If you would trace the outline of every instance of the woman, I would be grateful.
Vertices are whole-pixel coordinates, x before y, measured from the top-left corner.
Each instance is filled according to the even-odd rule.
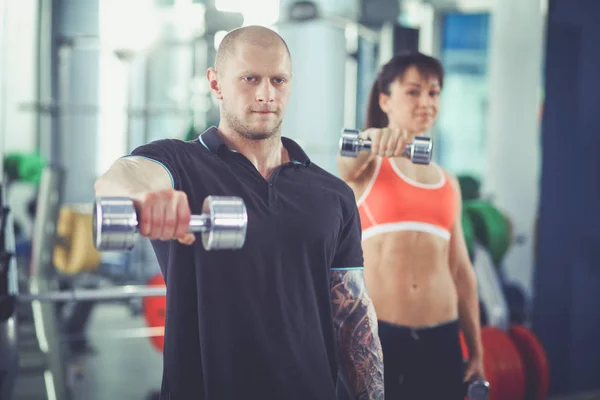
[[[396,55],[381,69],[370,93],[367,117],[367,129],[360,133],[360,138],[372,140],[372,151],[359,154],[356,158],[338,157],[339,174],[354,190],[361,220],[366,283],[376,308],[383,351],[386,399],[464,399],[464,381],[483,375],[482,346],[480,338],[479,308],[475,275],[468,255],[461,224],[461,198],[457,179],[436,164],[418,165],[402,156],[405,146],[431,128],[437,117],[444,73],[438,60],[419,53]],[[468,364],[464,366],[459,335],[462,330],[470,357]]]

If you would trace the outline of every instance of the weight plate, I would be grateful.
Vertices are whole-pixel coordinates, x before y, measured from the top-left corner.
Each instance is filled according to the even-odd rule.
[[[507,219],[504,214],[491,204],[487,202],[475,200],[476,201],[469,201],[464,203],[464,209],[471,219],[475,238],[481,242],[488,250],[493,260],[495,265],[499,265],[508,250],[510,246],[510,229],[507,223]]]
[[[481,331],[482,344],[484,351],[483,360],[485,376],[490,385],[490,395],[488,400],[499,400],[498,394],[499,386],[499,372],[496,366],[496,359],[497,357],[493,335],[487,327],[483,327]]]
[[[164,328],[166,313],[166,296],[150,296],[142,298],[142,311],[148,327],[153,328]],[[163,334],[150,336],[150,341],[157,351],[162,352],[164,348],[164,332]],[[164,277],[160,273],[153,276],[148,282],[148,286],[165,286]]]
[[[97,269],[101,263],[101,255],[94,247],[92,232],[93,221],[91,213],[80,212],[69,206],[63,206],[60,210],[56,228],[56,235],[60,238],[57,242],[53,250],[53,263],[56,269],[61,273],[67,275],[74,275],[84,272],[91,272]]]
[[[509,330],[509,335],[519,351],[524,363],[527,384],[526,389],[526,398],[533,400],[544,400],[548,397],[550,374],[548,360],[543,346],[533,332],[521,325],[512,325]]]
[[[494,359],[488,361],[493,364],[493,369],[495,372],[496,387],[491,386],[492,393],[494,393],[493,399],[500,400],[523,400],[525,395],[525,372],[523,362],[517,348],[507,334],[499,328],[490,326],[482,328],[482,339],[484,343],[484,361],[485,359],[485,352],[491,351],[488,356]]]

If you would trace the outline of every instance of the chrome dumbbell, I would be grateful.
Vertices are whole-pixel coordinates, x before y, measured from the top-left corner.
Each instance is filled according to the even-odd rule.
[[[371,141],[359,138],[359,130],[343,129],[339,144],[341,155],[347,157],[356,157],[360,151],[366,150],[371,151]],[[432,141],[429,137],[416,136],[413,141],[413,143],[407,145],[403,155],[411,160],[414,164],[429,164],[432,157]]]
[[[469,400],[488,400],[490,393],[490,385],[488,381],[484,379],[480,378],[476,378],[471,380],[467,383],[466,392],[466,398]]]
[[[204,201],[201,215],[192,215],[190,221],[189,232],[200,232],[203,245],[206,250],[239,249],[244,245],[247,231],[247,212],[244,201],[238,197],[208,196]],[[128,251],[132,249],[138,237],[138,215],[132,200],[124,197],[101,197],[96,199],[93,211],[93,238],[96,249],[100,251]]]

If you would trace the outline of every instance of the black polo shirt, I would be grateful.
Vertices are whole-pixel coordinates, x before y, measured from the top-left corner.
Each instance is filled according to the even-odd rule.
[[[228,150],[215,127],[204,132],[197,140],[187,142],[169,139],[161,140],[139,147],[131,154],[149,158],[163,165],[171,175],[174,188],[186,192],[193,214],[200,214],[203,200],[209,195],[239,196],[244,199],[248,213],[247,239],[242,250],[204,251],[199,236],[192,247],[173,242],[155,241],[153,245],[167,285],[167,302],[162,399],[240,400],[244,399],[313,400],[334,400],[337,375],[337,348],[334,334],[330,288],[330,270],[338,268],[354,268],[363,266],[360,223],[353,193],[344,182],[311,162],[299,145],[287,138],[281,138],[293,161],[277,168],[267,182],[250,161],[238,152]]]

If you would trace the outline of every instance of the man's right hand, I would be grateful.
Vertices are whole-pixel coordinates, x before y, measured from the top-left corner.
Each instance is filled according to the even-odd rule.
[[[142,235],[152,240],[161,240],[166,241],[174,239],[178,240],[181,244],[191,245],[195,240],[195,234],[188,232],[191,216],[191,212],[188,201],[187,196],[184,192],[170,189],[161,191],[147,193],[134,200],[139,216],[139,230]]]
[[[398,128],[369,128],[359,134],[359,138],[366,139],[371,141],[371,154],[384,157],[398,157],[403,155],[406,147],[410,143],[408,137],[407,132]]]

